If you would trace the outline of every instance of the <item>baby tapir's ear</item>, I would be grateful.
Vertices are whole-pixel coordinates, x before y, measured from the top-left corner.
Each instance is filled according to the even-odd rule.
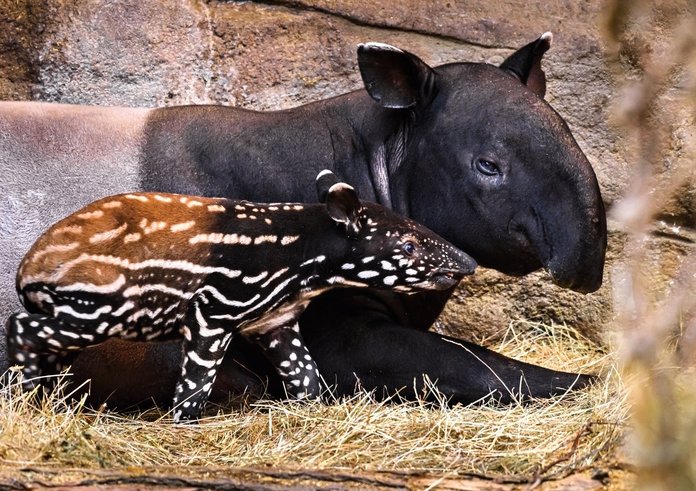
[[[330,187],[326,195],[326,204],[329,215],[334,221],[345,225],[347,236],[353,238],[357,236],[360,230],[360,212],[362,207],[354,188],[347,184],[342,182],[338,182]]]
[[[319,202],[324,203],[326,202],[327,195],[330,187],[339,182],[338,178],[334,173],[327,169],[320,171],[316,178],[316,186],[318,197]]]

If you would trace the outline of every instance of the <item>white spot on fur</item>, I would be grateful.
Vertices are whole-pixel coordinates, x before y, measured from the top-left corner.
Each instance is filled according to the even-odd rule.
[[[122,202],[117,200],[113,200],[105,203],[102,206],[102,208],[107,209],[111,209],[118,208],[122,206]]]
[[[116,228],[95,234],[89,238],[89,242],[94,244],[95,243],[102,242],[114,239],[121,235],[128,227],[128,223],[124,223]]]
[[[88,212],[78,214],[77,217],[83,220],[90,220],[93,218],[100,218],[104,216],[104,212],[101,210],[97,210],[93,211],[86,211]]]
[[[253,284],[264,279],[268,274],[268,273],[269,272],[265,271],[255,276],[247,276],[243,277],[242,281],[246,284]]]
[[[166,222],[162,221],[156,221],[151,223],[147,226],[143,227],[143,231],[146,235],[151,233],[165,229],[168,225]]]
[[[92,312],[88,313],[83,313],[75,311],[70,305],[57,305],[54,309],[55,314],[61,313],[80,319],[85,319],[92,320],[97,319],[100,315],[111,312],[112,308],[110,305],[105,305],[99,308]]]
[[[134,242],[140,240],[143,236],[138,232],[134,233],[128,234],[124,237],[123,242],[125,243]]]
[[[296,236],[284,236],[281,240],[281,245],[285,246],[291,244],[299,239],[299,235],[294,235]]]
[[[55,287],[55,291],[71,291],[106,294],[117,292],[126,282],[126,277],[121,273],[116,280],[108,284],[98,285],[90,283],[86,283],[78,282],[67,285],[60,285]]]
[[[195,226],[196,222],[192,220],[188,221],[175,224],[174,224],[170,226],[170,231],[174,233],[175,233],[188,230]]]
[[[192,351],[187,353],[188,358],[195,363],[201,366],[208,368],[211,368],[216,365],[215,360],[205,360],[199,357],[197,353]]]
[[[68,226],[60,227],[52,231],[52,235],[57,235],[70,233],[74,234],[78,234],[82,233],[82,226],[76,225],[72,225]]]
[[[146,284],[142,285],[134,285],[129,287],[124,290],[122,295],[125,297],[140,296],[148,292],[156,291],[181,298],[188,299],[192,297],[194,293],[187,292],[167,286],[166,284]]]
[[[139,201],[144,203],[149,201],[147,197],[142,195],[128,194],[124,196],[126,199],[135,200]]]
[[[65,252],[70,251],[75,249],[79,246],[79,242],[74,242],[67,244],[53,244],[49,245],[45,248],[35,253],[32,257],[32,261],[35,261],[39,258],[45,255],[49,254]]]
[[[360,271],[357,276],[362,279],[367,279],[375,277],[379,275],[378,271],[366,270],[364,271]]]
[[[394,284],[398,278],[398,277],[394,275],[389,275],[391,276],[388,276],[383,279],[383,283],[388,286],[390,286],[394,285]]]
[[[231,245],[239,244],[242,245],[249,245],[252,241],[251,237],[235,234],[209,233],[211,234],[199,234],[188,239],[190,244],[203,243],[224,244]]]
[[[134,303],[130,301],[126,301],[120,308],[112,313],[112,316],[117,317],[121,316],[123,314],[127,311],[135,307]]]
[[[269,243],[276,243],[278,238],[276,235],[260,235],[262,236],[255,237],[253,241],[254,245],[257,245],[268,242]]]

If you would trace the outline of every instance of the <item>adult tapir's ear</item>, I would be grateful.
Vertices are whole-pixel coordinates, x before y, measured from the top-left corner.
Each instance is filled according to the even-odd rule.
[[[545,74],[541,67],[541,60],[546,51],[551,47],[553,36],[551,32],[546,32],[537,39],[521,48],[508,57],[500,66],[500,68],[510,73],[521,81],[542,98],[544,97],[546,88],[546,79]]]
[[[429,103],[434,94],[435,76],[433,69],[416,56],[408,52],[392,46],[380,43],[371,42],[359,45],[357,53],[359,69],[366,89],[372,98],[386,108],[408,108]]]
[[[356,237],[360,230],[361,226],[359,217],[362,206],[353,187],[343,182],[337,182],[331,186],[326,194],[326,205],[329,216],[338,223],[345,225],[346,233],[347,237]]]

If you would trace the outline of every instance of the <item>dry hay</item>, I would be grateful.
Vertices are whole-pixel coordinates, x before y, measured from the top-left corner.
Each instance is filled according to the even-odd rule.
[[[421,471],[450,476],[474,474],[516,483],[561,476],[588,467],[607,454],[619,439],[628,413],[624,392],[610,357],[566,326],[548,326],[532,323],[515,323],[501,344],[494,348],[510,356],[564,370],[602,374],[602,380],[592,388],[550,400],[503,406],[491,402],[473,407],[451,406],[442,403],[379,403],[366,393],[330,404],[264,401],[250,404],[246,409],[221,411],[204,418],[200,425],[172,425],[170,414],[153,412],[126,416],[90,410],[79,404],[69,404],[62,395],[55,395],[37,407],[30,396],[21,393],[16,385],[0,391],[0,467],[10,476],[27,467],[88,469],[145,467],[191,471],[195,467],[215,468],[278,467],[288,469],[386,471]]]

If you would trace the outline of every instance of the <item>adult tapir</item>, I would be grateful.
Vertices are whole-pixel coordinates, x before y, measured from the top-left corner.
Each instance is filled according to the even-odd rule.
[[[13,275],[22,255],[50,223],[101,196],[139,190],[241,198],[258,201],[315,201],[310,184],[320,169],[328,168],[355,187],[363,198],[376,201],[425,224],[474,257],[479,264],[516,276],[544,267],[559,286],[590,293],[601,285],[606,243],[605,214],[596,176],[562,118],[544,101],[546,79],[540,63],[553,38],[548,32],[512,54],[499,67],[480,63],[453,63],[432,68],[410,52],[374,42],[359,46],[357,58],[365,89],[284,111],[258,112],[219,106],[192,106],[151,109],[102,108],[22,102],[0,102],[0,173],[2,181],[0,239],[2,268],[0,316],[17,309]],[[427,332],[452,292],[407,296],[344,290],[333,292],[314,301],[301,320],[301,332],[324,377],[339,394],[353,393],[356,386],[411,398],[422,388],[424,375],[454,402],[470,402],[490,394],[509,402],[513,392],[542,397],[587,384],[591,377],[558,372],[512,360],[473,344]],[[125,406],[148,398],[170,400],[181,356],[175,344],[106,344],[74,359],[75,378],[92,377],[93,399],[109,398],[112,405]],[[254,349],[238,340],[231,348],[217,380],[213,398],[226,397],[231,390],[257,389],[266,376],[277,387],[273,372]]]

